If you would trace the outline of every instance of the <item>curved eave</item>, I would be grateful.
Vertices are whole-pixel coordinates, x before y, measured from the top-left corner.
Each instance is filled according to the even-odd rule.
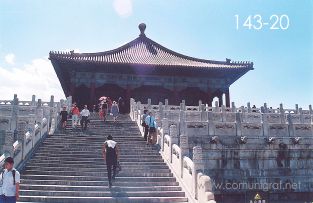
[[[249,70],[254,70],[253,65],[254,64],[231,64],[231,63],[224,66],[214,67],[213,63],[212,66],[188,66],[177,64],[152,64],[146,63],[148,64],[138,63],[131,63],[111,62],[106,62],[90,60],[80,60],[68,58],[64,58],[57,56],[57,57],[49,55],[51,56],[49,58],[51,61],[54,60],[60,63],[82,64],[87,65],[92,65],[94,64],[99,65],[103,65],[112,66],[110,65],[137,66],[156,67],[160,68],[165,67],[177,68],[182,69],[191,69],[195,71],[200,69],[201,71],[206,70],[210,71],[215,70],[235,70],[240,71],[240,70],[244,71]]]
[[[189,56],[176,52],[165,47],[150,39],[144,35],[142,35],[130,42],[125,44],[122,46],[115,49],[102,52],[90,53],[59,52],[50,51],[50,58],[67,59],[65,60],[81,61],[105,63],[123,63],[121,60],[129,60],[125,62],[126,63],[137,64],[133,61],[129,61],[130,56],[126,54],[130,49],[134,48],[137,52],[133,52],[135,58],[141,55],[149,55],[149,50],[143,50],[137,47],[143,45],[148,46],[152,45],[161,51],[161,54],[151,61],[162,61],[162,63],[156,64],[148,63],[144,65],[172,65],[171,63],[175,62],[180,63],[182,67],[186,66],[195,67],[199,67],[193,63],[197,63],[202,67],[209,67],[217,65],[223,66],[238,67],[253,67],[253,63],[248,61],[242,62],[220,61],[201,59]],[[180,61],[171,61],[170,57],[174,58]],[[140,63],[144,64],[146,59],[144,57]],[[161,58],[164,57],[162,53],[167,55],[165,58]],[[175,64],[176,67],[180,65]]]

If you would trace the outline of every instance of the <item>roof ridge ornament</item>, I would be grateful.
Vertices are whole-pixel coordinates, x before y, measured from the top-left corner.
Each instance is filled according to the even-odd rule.
[[[146,28],[146,24],[144,23],[140,23],[138,27],[140,31],[141,32],[139,36],[145,36],[145,32],[144,34]]]

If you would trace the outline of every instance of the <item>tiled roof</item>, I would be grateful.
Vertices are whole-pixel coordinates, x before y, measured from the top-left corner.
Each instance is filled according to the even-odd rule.
[[[59,52],[51,51],[49,59],[60,60],[66,62],[88,62],[92,63],[119,64],[141,64],[157,66],[166,66],[187,67],[215,69],[253,69],[253,62],[233,62],[227,59],[224,61],[217,61],[200,59],[184,55],[173,51],[169,49],[164,47],[145,36],[144,32],[144,28],[140,27],[141,33],[139,37],[132,41],[116,49],[108,51],[95,53],[84,53],[64,52]]]

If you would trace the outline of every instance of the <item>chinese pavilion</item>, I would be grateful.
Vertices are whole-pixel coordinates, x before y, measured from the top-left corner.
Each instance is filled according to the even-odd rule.
[[[145,34],[146,24],[139,24],[140,33],[139,37],[128,43],[118,48],[107,51],[95,53],[82,53],[51,51],[49,57],[62,86],[64,92],[66,96],[72,96],[74,101],[80,104],[95,104],[100,96],[108,96],[116,100],[121,97],[128,101],[131,97],[139,101],[145,102],[151,97],[152,103],[156,104],[168,99],[170,104],[177,105],[184,99],[187,105],[197,105],[199,100],[210,105],[215,97],[218,97],[220,105],[224,104],[230,106],[229,86],[250,70],[253,70],[253,62],[234,62],[229,59],[224,61],[206,60],[187,56],[173,51],[148,38]]]

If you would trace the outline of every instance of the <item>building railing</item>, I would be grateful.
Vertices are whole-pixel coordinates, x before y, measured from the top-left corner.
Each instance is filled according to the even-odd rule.
[[[71,97],[67,98],[67,100],[62,100],[59,102],[54,102],[54,98],[52,95],[50,102],[42,102],[41,100],[35,101],[35,96],[33,96],[32,101],[19,101],[16,94],[14,95],[14,99],[10,101],[8,100],[0,100],[0,120],[3,125],[0,125],[0,130],[4,131],[5,141],[3,148],[3,153],[0,158],[0,166],[2,166],[5,158],[9,156],[14,158],[15,167],[22,168],[27,160],[29,159],[33,152],[45,138],[46,136],[55,134],[61,120],[59,114],[63,106],[67,106],[67,109],[70,109],[71,103]]]
[[[237,108],[233,102],[231,107],[220,106],[216,102],[214,107],[210,107],[203,104],[199,100],[199,106],[186,106],[184,101],[178,106],[167,105],[169,101],[165,100],[165,104],[151,105],[151,101],[149,98],[147,104],[142,104],[131,99],[130,104],[130,115],[132,120],[136,121],[142,133],[144,132],[141,126],[143,111],[146,110],[151,111],[156,118],[158,126],[162,126],[158,130],[158,143],[161,147],[161,153],[164,159],[183,186],[186,185],[185,190],[191,197],[194,201],[205,202],[214,200],[214,196],[210,177],[204,175],[204,170],[208,165],[210,160],[203,160],[205,155],[207,159],[207,150],[215,150],[216,146],[221,145],[228,145],[223,143],[224,139],[229,138],[234,139],[234,142],[243,146],[247,143],[254,143],[260,146],[279,145],[279,140],[283,140],[295,148],[299,148],[303,147],[301,143],[303,138],[305,144],[313,135],[313,115],[312,106],[309,104],[309,109],[304,110],[296,105],[294,109],[284,109],[282,104],[276,109],[268,108],[266,103],[261,108],[252,108],[249,102],[246,107],[242,106]],[[195,147],[193,141],[198,139],[202,142],[207,142],[211,144],[198,143]],[[203,154],[201,146],[206,146]],[[189,146],[188,139],[192,140]],[[192,153],[189,153],[189,149],[192,149]],[[242,167],[246,167],[243,162]]]
[[[169,130],[166,126],[164,127],[159,127],[157,131],[157,142],[161,149],[160,152],[163,158],[169,167],[184,190],[190,202],[199,203],[215,203],[214,196],[212,189],[212,183],[210,177],[202,174],[203,170],[199,170],[201,164],[198,163],[186,156],[185,156],[187,148],[183,149],[178,145],[178,132],[176,126],[171,126]],[[137,121],[136,122],[143,137],[143,128],[141,125],[142,121],[143,111],[138,108],[134,107],[134,101],[135,100],[131,99],[131,108],[130,115],[133,121]],[[153,105],[148,108],[154,109],[159,109],[157,105]],[[183,138],[179,139],[183,141]]]

